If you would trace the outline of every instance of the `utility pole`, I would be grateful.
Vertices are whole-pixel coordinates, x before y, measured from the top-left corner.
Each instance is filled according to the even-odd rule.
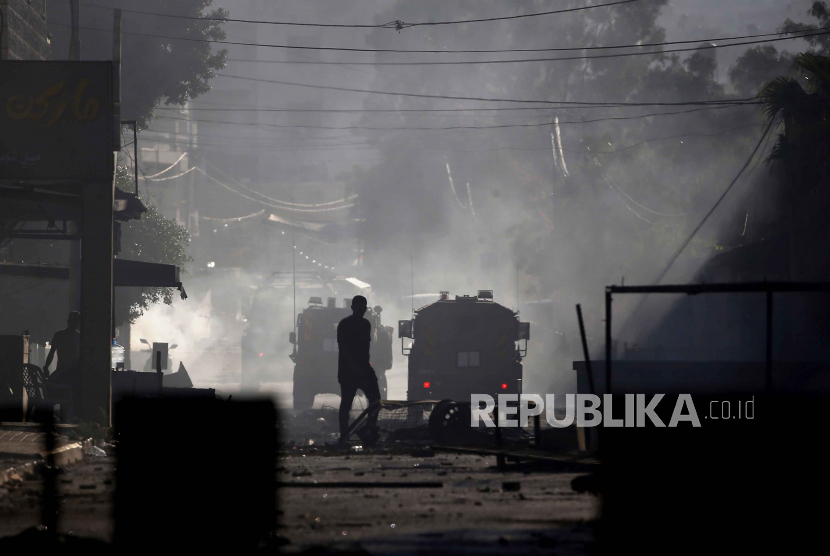
[[[516,261],[516,299],[517,303],[516,308],[516,313],[518,314],[520,310],[519,285],[519,261],[517,256]]]
[[[296,303],[296,249],[295,234],[296,222],[294,213],[294,197],[293,194],[291,198],[292,206],[292,220],[291,224],[292,236],[292,276],[293,298],[293,310],[292,314],[293,326],[295,337],[294,351],[296,351],[297,320]]]
[[[80,311],[81,299],[81,245],[79,240],[71,240],[69,244],[69,311]],[[69,61],[80,61],[81,57],[80,46],[79,0],[70,0],[71,30]],[[80,227],[80,222],[71,222],[69,226],[68,234],[78,236]]]
[[[122,129],[120,99],[121,99],[120,89],[121,83],[121,35],[122,13],[120,9],[115,9],[113,23],[113,96],[114,100],[113,119],[113,128],[118,131],[115,135],[118,144],[116,146],[120,152],[121,146]],[[116,342],[116,321],[115,308],[114,285],[110,287],[111,295],[111,340],[114,345]],[[136,122],[133,122],[135,131]],[[137,158],[136,160],[136,170],[137,168]],[[137,188],[137,178],[136,180],[136,190]],[[114,190],[114,183],[112,186]]]
[[[79,27],[79,0],[70,0],[71,32],[69,51],[69,61],[80,61],[80,51],[81,45]]]
[[[198,213],[196,208],[195,193],[195,172],[190,172],[187,185],[186,198],[188,229],[192,237],[198,233]],[[198,127],[194,130],[192,120],[191,103],[188,103],[188,120],[189,118],[188,127],[190,144],[187,158],[188,164],[187,170],[189,170],[197,165],[197,158],[193,149],[197,146],[198,140],[195,135],[198,131]]]

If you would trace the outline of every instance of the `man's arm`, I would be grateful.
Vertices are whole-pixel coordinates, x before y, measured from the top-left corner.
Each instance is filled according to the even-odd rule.
[[[371,368],[371,337],[372,327],[369,321],[364,319],[363,322],[366,323],[362,325],[365,327],[364,337],[368,343],[367,346],[367,355],[368,355],[370,370]]]
[[[49,372],[49,367],[51,364],[54,356],[55,350],[55,335],[53,335],[52,341],[50,347],[50,349],[45,361],[43,369],[44,371]]]

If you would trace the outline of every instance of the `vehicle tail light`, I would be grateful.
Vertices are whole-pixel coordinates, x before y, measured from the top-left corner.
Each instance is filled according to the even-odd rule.
[[[259,355],[259,357],[263,357],[264,353],[262,352],[260,352]]]
[[[425,389],[429,389],[431,385],[431,383],[429,382],[425,382],[424,381],[423,386]]]
[[[506,383],[502,383],[501,386],[502,389],[505,390],[508,388],[508,384]]]

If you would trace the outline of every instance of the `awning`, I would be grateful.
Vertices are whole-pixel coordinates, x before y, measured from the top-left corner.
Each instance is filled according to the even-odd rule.
[[[177,266],[173,265],[135,261],[120,259],[113,259],[113,285],[129,287],[167,287],[179,289],[182,299],[186,299],[187,295],[179,278],[180,270]],[[0,263],[0,274],[27,277],[34,277],[60,279],[69,279],[69,267],[64,265],[48,265],[30,264]]]

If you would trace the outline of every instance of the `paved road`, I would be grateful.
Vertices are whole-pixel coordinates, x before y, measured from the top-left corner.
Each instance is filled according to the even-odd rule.
[[[558,546],[585,547],[593,537],[584,523],[595,518],[598,510],[595,496],[575,493],[569,485],[575,473],[500,473],[494,468],[495,458],[466,455],[437,454],[433,457],[413,457],[409,455],[342,455],[331,457],[312,456],[296,449],[297,454],[282,460],[280,481],[301,483],[308,482],[360,481],[443,482],[443,489],[392,488],[388,489],[332,488],[285,488],[280,492],[281,522],[280,535],[288,538],[296,549],[318,544],[348,545],[356,542],[373,553],[402,554],[427,550],[449,553],[462,547],[486,551],[494,547],[503,553],[511,546],[521,553],[533,548]],[[519,491],[504,491],[504,482],[519,482]]]
[[[58,486],[62,507],[59,530],[63,532],[71,531],[78,536],[107,540],[112,539],[112,525],[111,521],[113,485],[113,475],[115,467],[114,458],[85,456],[84,461],[63,467],[58,479]],[[40,523],[40,497],[42,490],[42,478],[37,474],[29,474],[0,486],[0,537],[17,534]]]
[[[278,481],[296,483],[321,482],[442,482],[444,488],[283,488],[279,493],[281,515],[278,533],[290,541],[287,552],[301,552],[315,546],[328,546],[337,550],[362,548],[373,554],[411,554],[428,552],[433,555],[458,553],[459,549],[474,553],[526,553],[531,552],[584,553],[592,539],[591,528],[584,524],[597,516],[597,500],[591,495],[574,493],[569,484],[576,474],[514,471],[499,474],[493,457],[436,453],[434,457],[413,457],[410,453],[346,454],[323,455],[315,449],[297,448],[279,458]],[[112,482],[115,464],[112,458],[87,458],[82,462],[68,466],[60,477],[63,511],[60,529],[77,535],[105,540],[112,539]],[[41,478],[30,476],[0,487],[0,538],[39,524]],[[504,482],[519,482],[519,490],[505,490]]]

